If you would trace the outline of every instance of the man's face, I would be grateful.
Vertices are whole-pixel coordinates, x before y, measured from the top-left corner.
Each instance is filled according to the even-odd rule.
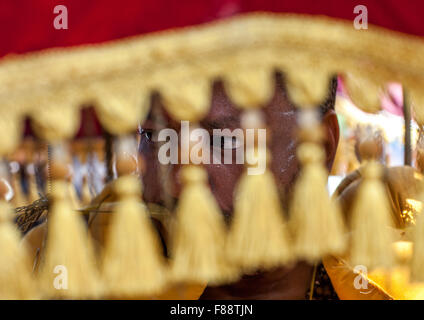
[[[273,98],[263,110],[266,122],[266,143],[271,156],[270,168],[274,175],[278,187],[285,204],[290,196],[290,191],[300,169],[296,157],[297,138],[296,109],[290,102],[286,93],[282,77],[277,75],[275,85],[275,92]],[[310,282],[312,271],[312,265],[300,261],[295,266],[287,268],[283,267],[270,271],[246,275],[237,283],[220,287],[208,287],[202,295],[202,299],[304,299]],[[144,190],[144,201],[168,205],[167,199],[176,200],[181,190],[181,185],[179,177],[181,165],[169,165],[161,168],[157,154],[159,147],[155,139],[154,128],[152,119],[148,119],[143,126],[139,148],[139,152],[143,155],[146,163],[146,169],[143,174]],[[244,164],[236,164],[234,160],[231,164],[208,164],[204,165],[208,173],[209,183],[213,194],[226,217],[230,217],[233,209],[233,199],[235,187],[244,169]],[[216,82],[213,87],[212,102],[210,112],[200,124],[205,129],[211,134],[213,129],[228,129],[233,130],[241,127],[241,116],[243,111],[232,104],[221,82]],[[327,153],[326,165],[330,170],[335,154],[339,136],[337,118],[333,110],[324,113],[322,121],[325,134],[323,142]],[[179,132],[180,125],[168,117],[161,111],[161,117],[162,127],[171,128]],[[238,145],[237,141],[223,139],[222,147],[232,149],[234,159]],[[155,110],[163,110],[160,100],[157,96],[153,101]],[[334,103],[335,89],[332,96],[326,101],[325,105]],[[210,146],[212,155],[214,146]]]
[[[297,141],[296,136],[296,110],[288,98],[282,77],[277,74],[275,84],[275,92],[273,98],[263,110],[267,127],[266,138],[267,144],[271,157],[270,168],[274,175],[283,199],[287,198],[299,169],[296,154]],[[179,176],[181,165],[168,165],[161,168],[157,154],[160,144],[156,141],[154,122],[150,117],[142,126],[139,150],[146,162],[146,169],[143,175],[145,202],[166,203],[166,198],[177,199],[181,188]],[[237,140],[231,137],[220,137],[222,142],[221,149],[231,149],[233,153],[233,159],[232,164],[204,164],[208,174],[210,187],[219,205],[226,216],[230,215],[232,211],[234,190],[238,180],[244,169],[244,164],[236,164],[235,157],[237,148],[243,148],[243,144],[239,144]],[[199,124],[211,134],[211,155],[214,151],[212,145],[213,129],[228,129],[233,130],[241,127],[240,123],[242,110],[234,105],[226,93],[222,82],[216,82],[213,86],[212,102],[209,114]],[[328,135],[324,144],[327,150],[327,166],[331,167],[334,156],[338,138],[338,128],[333,111],[329,111],[324,117],[323,122],[325,131]],[[157,97],[153,102],[155,108],[161,109],[162,127],[171,128],[179,132],[181,125],[167,116],[161,103]]]

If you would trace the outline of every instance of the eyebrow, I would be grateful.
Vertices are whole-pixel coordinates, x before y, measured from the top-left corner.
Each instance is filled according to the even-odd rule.
[[[151,119],[147,119],[142,125],[141,123],[139,127],[144,130],[153,130],[155,126],[154,125],[153,121]]]
[[[226,128],[231,129],[235,129],[240,128],[240,121],[239,117],[232,115],[223,115],[215,118],[211,119],[206,118],[200,121],[200,125],[206,129],[206,130],[211,131],[214,129],[224,129]],[[154,130],[155,126],[154,122],[151,119],[147,119],[140,127],[144,130]],[[168,123],[168,125],[173,126]]]
[[[154,122],[153,120],[148,118],[140,127],[141,129],[149,131],[153,131],[161,129],[162,128],[158,128],[158,127],[159,124]],[[176,124],[173,122],[169,121],[163,125],[163,128],[169,128],[177,130]]]
[[[238,117],[234,116],[227,116],[229,115],[225,116],[218,117],[214,119],[204,119],[202,122],[201,120],[201,124],[205,129],[209,130],[218,129],[226,129],[224,128],[233,129],[240,128],[240,121]]]

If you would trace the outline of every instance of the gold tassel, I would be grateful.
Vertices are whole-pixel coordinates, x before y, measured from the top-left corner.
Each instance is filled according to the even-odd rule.
[[[141,203],[140,186],[136,176],[121,176],[115,183],[115,191],[119,198],[119,202],[113,215],[105,246],[102,267],[102,274],[106,289],[106,295],[114,297],[137,297],[160,293],[165,288],[167,277],[167,270],[158,235],[155,230],[146,207]]]
[[[289,262],[292,256],[282,208],[274,177],[267,168],[264,173],[255,175],[249,175],[246,171],[241,178],[235,192],[235,198],[234,215],[227,243],[227,254],[230,259],[244,270],[248,272],[263,269],[267,269],[283,265]]]
[[[47,298],[94,298],[99,296],[102,287],[98,273],[92,245],[89,241],[88,232],[81,217],[78,212],[72,210],[69,200],[66,196],[69,186],[67,182],[55,180],[52,186],[52,205],[49,212],[48,223],[47,240],[45,254],[42,258],[40,275],[41,285]]]
[[[207,282],[212,285],[230,281],[235,279],[238,275],[235,270],[227,263],[224,252],[226,235],[226,226],[219,208],[207,184],[207,173],[203,168],[193,165],[188,165],[182,168],[182,173],[183,189],[179,198],[179,202],[176,211],[176,218],[173,236],[173,241],[171,249],[172,259],[172,269],[173,279],[178,282],[199,283]]]
[[[268,167],[266,143],[266,136],[261,134],[260,130],[265,130],[265,123],[262,112],[256,110],[248,110],[243,113],[241,121],[246,134],[246,141],[249,141],[248,134],[253,132],[252,139],[246,146],[245,159],[248,165],[235,190],[234,216],[231,225],[227,243],[226,254],[231,261],[240,267],[246,272],[272,268],[290,262],[292,256],[289,243],[289,238],[287,233],[284,215],[274,177]],[[265,171],[257,175],[249,172],[258,169],[261,163],[265,164]]]
[[[384,185],[380,179],[382,174],[382,165],[374,161],[370,161],[365,164],[361,171],[363,179],[360,185],[356,195],[351,214],[352,237],[351,252],[351,261],[353,265],[363,265],[370,269],[378,267],[384,268],[392,266],[393,260],[392,243],[394,242],[393,235],[390,229],[393,225],[387,192]]]
[[[413,252],[411,264],[411,277],[413,281],[424,282],[424,220],[423,209],[418,216],[416,220],[416,224],[414,230],[413,248]],[[420,200],[424,200],[424,194],[422,193]]]
[[[0,300],[7,299],[37,299],[37,294],[35,281],[32,275],[30,267],[31,262],[28,256],[27,248],[20,241],[20,235],[16,227],[12,222],[13,217],[11,207],[4,201],[0,201]]]
[[[294,237],[294,247],[297,257],[311,263],[315,263],[327,255],[343,253],[346,247],[345,231],[340,209],[336,201],[330,198],[326,186],[328,174],[323,164],[324,156],[324,152],[318,144],[310,142],[305,142],[298,147],[297,154],[299,160],[302,166],[302,170],[295,184],[293,196],[290,207],[290,228]]]

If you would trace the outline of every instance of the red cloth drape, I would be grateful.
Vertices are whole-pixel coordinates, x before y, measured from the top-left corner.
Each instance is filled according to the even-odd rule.
[[[325,15],[352,21],[357,16],[353,13],[354,7],[360,4],[367,6],[369,23],[378,25],[395,30],[424,37],[424,1],[418,0],[266,0],[0,0],[0,57],[12,53],[21,53],[53,47],[60,47],[91,43],[96,43],[129,36],[202,23],[247,12],[262,11]],[[68,10],[68,30],[56,30],[53,26],[53,21],[56,15],[52,11],[56,5],[65,5]],[[100,124],[96,121],[90,131],[100,134]],[[84,136],[87,130],[81,128],[76,136]],[[26,124],[25,135],[31,134],[28,124]],[[88,117],[83,114],[83,120]]]
[[[325,15],[354,21],[353,7],[360,4],[367,6],[370,23],[406,33],[424,36],[424,1],[418,0],[267,0],[0,0],[0,57],[9,53],[19,53],[37,50],[50,47],[67,46],[89,43],[95,43],[128,36],[172,28],[198,24],[233,15],[247,12],[258,11],[287,12]],[[52,9],[57,5],[64,5],[68,8],[69,30],[56,30],[53,26],[53,20],[55,16]]]

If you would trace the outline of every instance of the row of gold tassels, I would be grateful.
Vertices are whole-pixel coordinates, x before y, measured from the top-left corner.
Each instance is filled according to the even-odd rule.
[[[362,167],[363,179],[352,211],[350,224],[351,234],[347,233],[341,211],[335,199],[331,199],[326,189],[327,173],[325,166],[318,118],[313,109],[305,109],[301,113],[298,155],[302,170],[296,182],[287,222],[273,175],[268,169],[261,175],[250,175],[245,171],[235,192],[234,218],[228,228],[208,185],[207,172],[200,166],[191,164],[182,169],[183,186],[171,231],[170,260],[166,260],[161,251],[158,237],[154,229],[146,206],[141,203],[141,188],[138,178],[126,172],[115,184],[115,191],[119,199],[108,234],[107,241],[101,256],[97,260],[88,232],[80,216],[74,212],[67,192],[68,184],[63,177],[57,176],[52,189],[52,205],[49,212],[47,242],[40,269],[36,274],[32,274],[26,254],[22,246],[7,203],[0,202],[0,299],[53,298],[144,297],[160,293],[172,283],[206,283],[215,285],[235,281],[244,273],[286,265],[301,259],[313,263],[328,255],[345,253],[349,247],[352,263],[375,267],[390,267],[393,262],[393,255],[391,251],[390,214],[387,196],[381,181],[381,166],[371,160]],[[422,279],[424,263],[424,217],[418,220],[412,272]],[[250,111],[244,116],[243,129],[263,129],[264,124],[258,111]],[[258,157],[267,157],[267,151],[254,147]],[[66,281],[57,277],[66,270]]]

